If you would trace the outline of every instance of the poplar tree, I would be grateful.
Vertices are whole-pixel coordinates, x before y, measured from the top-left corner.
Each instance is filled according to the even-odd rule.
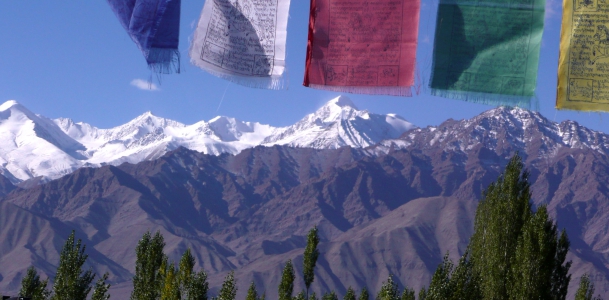
[[[21,282],[21,288],[19,292],[19,297],[28,297],[34,300],[45,300],[50,297],[51,291],[47,289],[48,279],[41,281],[39,276],[35,268],[32,265],[27,271]]]
[[[399,300],[400,296],[397,283],[393,280],[393,276],[389,274],[387,281],[383,282],[382,286],[377,295],[376,299],[379,300]]]
[[[594,293],[595,289],[593,282],[592,282],[587,274],[585,274],[581,277],[579,286],[577,291],[575,295],[575,300],[601,300],[601,298],[599,297],[594,297]]]
[[[512,264],[512,270],[510,278],[510,299],[552,299],[552,276],[557,247],[557,232],[556,227],[549,218],[545,205],[539,207],[537,211],[528,221],[523,228],[522,233],[519,238]]]
[[[107,300],[111,297],[108,293],[109,289],[111,285],[110,284],[106,284],[106,282],[108,278],[108,273],[105,273],[102,277],[98,279],[93,289],[93,293],[91,299],[92,300]]]
[[[160,271],[163,263],[167,259],[163,251],[165,244],[163,236],[158,230],[153,238],[149,232],[146,232],[138,243],[136,250],[136,263],[135,274],[133,278],[133,289],[130,300],[155,300],[160,298],[162,286],[164,282],[162,274],[165,270]]]
[[[247,293],[246,300],[259,300],[257,292],[255,285],[256,284],[252,281],[249,288]]]
[[[401,300],[415,300],[415,291],[412,289],[406,287],[403,292],[401,298]]]
[[[237,288],[236,283],[234,276],[234,271],[230,271],[225,278],[221,288],[217,299],[220,300],[235,300],[237,292]]]
[[[207,281],[207,275],[205,271],[201,270],[193,275],[190,282],[189,286],[187,288],[187,295],[186,300],[207,300],[208,296],[209,285]]]
[[[367,287],[363,287],[360,292],[360,294],[358,298],[358,300],[369,300],[369,294],[366,288]]]
[[[179,263],[179,267],[178,278],[180,294],[189,300],[189,288],[191,287],[193,278],[195,274],[193,272],[194,267],[195,263],[195,260],[191,253],[190,248],[188,248],[184,253],[181,258]]]
[[[161,300],[181,300],[180,289],[179,276],[179,272],[176,268],[173,262],[172,263],[168,263],[166,258],[165,258],[161,268],[161,275],[163,280],[163,284],[161,290]]]
[[[356,296],[355,292],[351,286],[349,286],[345,295],[343,298],[343,300],[356,300]]]
[[[306,289],[306,296],[308,299],[308,294],[311,283],[314,281],[314,270],[319,254],[317,247],[319,243],[318,230],[316,226],[310,230],[307,237],[307,245],[304,252],[303,265],[303,275],[305,283]]]
[[[568,290],[568,286],[571,279],[569,272],[572,262],[570,261],[566,262],[566,257],[570,247],[570,243],[565,230],[563,229],[557,242],[557,245],[552,276],[551,288],[552,300],[565,300]]]
[[[469,257],[469,248],[461,257],[457,265],[452,272],[450,279],[450,285],[452,289],[452,299],[457,300],[463,299],[474,300],[483,300],[479,287],[479,281],[472,269],[472,263]]]
[[[309,297],[308,299],[311,300],[318,300],[317,296],[315,292],[313,292]]]
[[[53,291],[52,300],[85,300],[91,289],[91,283],[95,276],[91,268],[85,272],[81,269],[88,257],[85,253],[86,245],[81,245],[82,241],[79,239],[75,242],[75,231],[72,232],[65,243],[61,252],[59,265],[57,270],[53,287]]]
[[[334,291],[330,291],[332,292],[327,292],[323,295],[322,300],[338,300],[338,297]]]
[[[278,291],[279,300],[291,300],[294,286],[295,273],[293,267],[291,260],[288,260],[283,270],[282,275],[281,281],[279,286]]]
[[[297,296],[291,299],[298,300],[305,300],[307,299],[305,293],[305,291],[302,291],[300,292],[296,295]]]
[[[432,279],[426,294],[426,300],[443,300],[452,298],[453,288],[451,283],[450,276],[453,271],[454,264],[450,260],[447,253],[444,257],[442,263],[438,267],[432,276]]]
[[[525,223],[529,220],[531,208],[530,199],[530,186],[528,180],[528,172],[522,172],[523,164],[519,156],[515,155],[509,161],[505,170],[496,181],[490,184],[479,203],[476,213],[474,224],[474,233],[470,241],[471,256],[474,262],[473,268],[475,273],[480,276],[480,285],[482,294],[485,299],[501,300],[508,299],[508,285],[512,262],[519,236]]]

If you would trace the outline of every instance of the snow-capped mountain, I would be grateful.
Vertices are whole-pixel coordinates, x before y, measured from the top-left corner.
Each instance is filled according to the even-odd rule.
[[[306,116],[294,125],[286,127],[275,127],[255,122],[246,122],[222,116],[190,125],[156,116],[148,111],[127,123],[110,129],[101,129],[85,123],[63,118],[53,120],[33,113],[12,99],[0,105],[0,173],[15,183],[35,177],[41,177],[45,180],[57,178],[69,173],[82,166],[118,165],[124,162],[135,163],[145,160],[155,159],[180,146],[208,154],[238,153],[244,149],[256,146],[288,145],[295,147],[308,147],[320,149],[330,149],[346,146],[361,148],[376,144],[385,139],[397,138],[406,131],[416,127],[395,114],[382,115],[360,110],[346,97],[341,96],[331,100],[315,112]]]

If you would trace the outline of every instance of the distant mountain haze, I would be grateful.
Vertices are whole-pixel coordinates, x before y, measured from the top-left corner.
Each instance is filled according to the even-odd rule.
[[[270,299],[276,299],[281,270],[288,259],[292,259],[296,272],[295,293],[303,289],[302,258],[308,230],[317,224],[320,237],[320,255],[311,289],[319,295],[332,289],[342,298],[348,287],[367,287],[374,296],[389,274],[394,274],[396,282],[418,290],[428,282],[446,252],[455,263],[465,249],[472,233],[476,206],[485,188],[498,177],[512,155],[518,151],[529,171],[534,205],[547,204],[550,214],[567,233],[571,241],[572,278],[568,298],[572,299],[582,274],[589,273],[602,297],[609,297],[609,160],[609,135],[588,129],[570,121],[555,123],[534,112],[517,108],[496,108],[468,120],[448,120],[438,126],[410,129],[404,122],[379,131],[372,124],[390,124],[389,116],[379,117],[356,109],[339,97],[293,126],[280,129],[235,152],[200,152],[176,145],[172,151],[166,148],[135,163],[82,168],[45,183],[27,181],[17,187],[7,179],[0,182],[0,216],[0,257],[0,291],[15,294],[28,266],[35,265],[45,278],[54,274],[63,241],[73,228],[87,246],[88,264],[99,274],[109,271],[113,299],[128,299],[135,266],[135,247],[144,232],[160,230],[165,237],[169,258],[177,261],[186,248],[191,248],[197,262],[196,269],[202,266],[209,274],[211,294],[215,295],[228,271],[235,270],[239,289],[237,297],[243,299],[251,281]],[[48,144],[72,147],[75,156],[82,155],[102,136],[112,136],[117,145],[96,146],[92,158],[108,146],[127,150],[127,141],[151,141],[163,135],[150,133],[151,128],[179,128],[149,116],[155,126],[127,130],[123,133],[86,129],[58,121],[51,124],[44,139]],[[228,140],[247,130],[210,130],[216,138],[222,134],[222,149],[238,149]],[[13,123],[20,126],[0,126],[18,132],[34,126],[33,113],[26,120],[23,112]],[[33,144],[13,142],[12,151]],[[386,132],[389,137],[377,141],[375,132]],[[11,141],[31,141],[16,133]],[[220,128],[238,128],[227,121]]]
[[[190,125],[155,116],[148,112],[123,125],[108,129],[99,129],[89,124],[62,118],[54,120],[33,113],[12,99],[0,105],[0,164],[0,173],[15,183],[37,177],[45,181],[63,176],[82,166],[100,166],[106,164],[118,165],[124,162],[134,163],[159,158],[167,152],[182,147],[204,153],[217,155],[223,153],[237,154],[244,149],[260,145],[284,145],[322,149],[333,149],[345,146],[360,148],[373,145],[384,139],[395,138],[415,126],[395,114],[381,115],[358,109],[346,96],[340,96],[328,102],[318,110],[291,126],[277,127],[220,116]]]

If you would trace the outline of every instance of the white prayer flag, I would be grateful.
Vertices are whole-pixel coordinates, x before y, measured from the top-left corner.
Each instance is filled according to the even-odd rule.
[[[285,60],[287,23],[290,0],[207,0],[202,11],[193,39],[189,53],[193,64],[214,75],[248,87],[274,89],[278,90],[287,88]]]

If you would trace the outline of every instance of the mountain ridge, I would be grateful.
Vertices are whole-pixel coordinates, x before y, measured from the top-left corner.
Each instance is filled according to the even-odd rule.
[[[101,166],[107,164],[118,165],[125,162],[134,163],[158,158],[165,153],[181,146],[201,152],[217,155],[224,153],[236,154],[244,149],[260,145],[268,146],[277,145],[334,149],[342,146],[367,147],[387,138],[395,138],[405,131],[416,127],[400,117],[392,114],[380,115],[360,110],[344,95],[331,100],[315,112],[310,114],[292,126],[276,127],[255,122],[247,122],[224,116],[217,116],[208,121],[201,121],[187,125],[146,112],[125,124],[108,129],[101,129],[86,123],[64,118],[52,120],[33,113],[14,100],[9,100],[0,106],[0,144],[11,146],[0,152],[0,172],[15,184],[28,179],[39,177],[44,181],[61,177],[83,166]]]
[[[279,145],[248,148],[236,154],[208,155],[181,147],[166,153],[157,159],[98,168],[82,168],[64,177],[27,188],[16,188],[0,199],[0,203],[10,203],[45,220],[75,228],[79,237],[114,265],[119,265],[130,273],[111,272],[113,298],[128,295],[135,261],[133,249],[143,232],[160,230],[166,238],[168,255],[175,261],[188,246],[197,254],[197,269],[202,265],[208,273],[213,294],[217,291],[226,272],[235,269],[241,298],[252,280],[270,298],[274,298],[283,265],[288,258],[294,260],[296,271],[295,291],[302,289],[302,253],[307,232],[312,226],[318,226],[321,239],[320,260],[312,288],[318,295],[332,288],[342,296],[349,285],[376,291],[389,274],[395,274],[398,285],[418,289],[427,284],[447,251],[454,262],[462,254],[472,232],[476,205],[488,184],[497,179],[511,156],[519,152],[529,172],[533,205],[547,204],[549,213],[561,229],[565,227],[572,244],[568,259],[573,261],[569,298],[573,298],[580,276],[586,272],[594,278],[598,294],[609,296],[609,232],[606,221],[609,217],[609,158],[605,147],[609,135],[590,130],[573,122],[553,123],[540,114],[516,108],[495,108],[471,119],[446,121],[439,125],[410,130],[399,137],[365,148],[343,147],[336,149],[297,148]],[[7,253],[29,257],[32,252],[21,241],[0,252],[0,269],[11,270],[0,282],[0,289],[10,290],[28,265],[16,265],[12,261],[28,261],[20,256],[3,257]],[[27,217],[5,228],[5,233],[31,227]],[[41,244],[51,255],[57,251]],[[35,265],[39,268],[52,270],[52,266]]]

